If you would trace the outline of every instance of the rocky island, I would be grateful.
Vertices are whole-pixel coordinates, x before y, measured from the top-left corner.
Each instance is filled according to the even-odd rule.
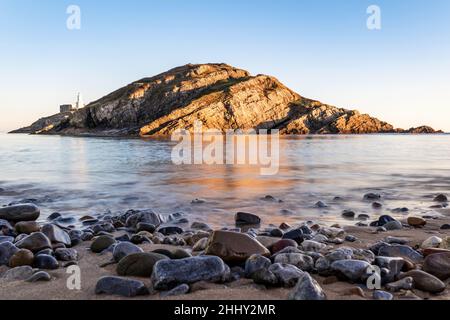
[[[12,131],[11,133],[117,136],[151,136],[168,135],[178,129],[192,130],[195,119],[202,121],[204,129],[279,129],[281,134],[358,134],[381,133],[442,133],[426,126],[404,130],[395,128],[390,124],[354,110],[340,108],[302,97],[285,86],[273,77],[265,75],[252,76],[249,72],[224,64],[188,64],[149,78],[141,79],[115,91],[81,109],[57,114],[40,119],[27,127]]]

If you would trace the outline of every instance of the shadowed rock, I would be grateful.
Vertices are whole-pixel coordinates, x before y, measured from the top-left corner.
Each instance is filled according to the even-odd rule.
[[[127,297],[132,297],[142,295],[146,295],[150,293],[144,283],[140,281],[111,276],[107,276],[99,279],[96,285],[95,292],[97,294],[102,294],[117,295]]]
[[[317,281],[312,278],[308,273],[304,273],[298,280],[296,285],[289,295],[289,300],[326,300],[326,296],[323,290],[317,282]]]
[[[40,209],[34,205],[30,204],[19,204],[21,205],[16,205],[0,208],[0,218],[11,222],[30,221],[34,221],[38,219],[40,215]]]
[[[191,284],[199,281],[220,282],[226,280],[230,274],[230,269],[219,257],[211,256],[197,256],[199,257],[194,257],[176,260],[161,260],[156,263],[153,269],[153,273],[151,278],[155,289],[160,290],[165,290],[173,288],[180,284]]]

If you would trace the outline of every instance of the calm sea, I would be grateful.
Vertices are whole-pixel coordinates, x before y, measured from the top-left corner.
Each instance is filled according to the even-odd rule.
[[[173,165],[171,161],[171,153],[174,143],[167,140],[154,140],[15,135],[0,134],[0,196],[0,205],[31,198],[42,210],[42,218],[53,212],[58,212],[76,217],[110,211],[114,213],[130,209],[151,209],[164,214],[182,212],[191,221],[203,221],[217,227],[233,225],[233,215],[238,211],[252,212],[261,216],[265,225],[284,221],[294,223],[310,219],[332,222],[356,223],[340,218],[342,210],[353,209],[357,214],[366,213],[374,217],[398,207],[408,207],[412,214],[434,214],[432,196],[438,193],[450,193],[450,135],[392,135],[316,136],[283,138],[280,143],[280,170],[276,176],[261,176],[259,168],[250,166]],[[382,210],[373,209],[370,202],[362,201],[363,195],[368,192],[382,193]],[[267,194],[283,201],[277,202],[262,200]],[[315,203],[320,200],[327,204],[327,208],[314,208]],[[207,200],[202,204],[190,203],[197,198]]]

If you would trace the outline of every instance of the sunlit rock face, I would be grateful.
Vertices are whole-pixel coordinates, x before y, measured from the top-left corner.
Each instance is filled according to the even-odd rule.
[[[79,110],[64,114],[59,114],[38,120],[29,127],[20,129],[14,132],[81,135],[85,134],[106,135],[139,135],[143,136],[168,135],[179,129],[193,130],[195,120],[203,121],[203,129],[218,129],[224,131],[230,129],[279,129],[282,134],[354,134],[399,132],[418,133],[434,133],[434,129],[427,127],[414,128],[409,130],[395,129],[392,125],[356,111],[339,108],[302,97],[285,86],[274,77],[263,75],[252,76],[246,71],[224,64],[203,64],[195,65],[189,64],[184,66],[178,67],[156,76],[139,80],[119,89]]]

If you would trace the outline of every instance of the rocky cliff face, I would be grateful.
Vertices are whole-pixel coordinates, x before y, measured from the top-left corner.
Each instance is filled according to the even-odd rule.
[[[436,131],[428,127],[413,128],[407,131],[396,129],[391,125],[368,115],[362,115],[358,111],[342,109],[305,98],[287,88],[276,79],[265,75],[251,76],[247,71],[238,69],[225,64],[211,64],[191,65],[179,67],[150,78],[145,78],[130,84],[88,105],[84,108],[71,113],[59,114],[39,120],[29,127],[20,129],[14,132],[58,134],[133,135],[149,136],[170,134],[180,128],[192,130],[195,119],[202,121],[204,128],[229,129],[279,129],[282,134],[340,134],[391,133],[395,132],[432,133]]]

